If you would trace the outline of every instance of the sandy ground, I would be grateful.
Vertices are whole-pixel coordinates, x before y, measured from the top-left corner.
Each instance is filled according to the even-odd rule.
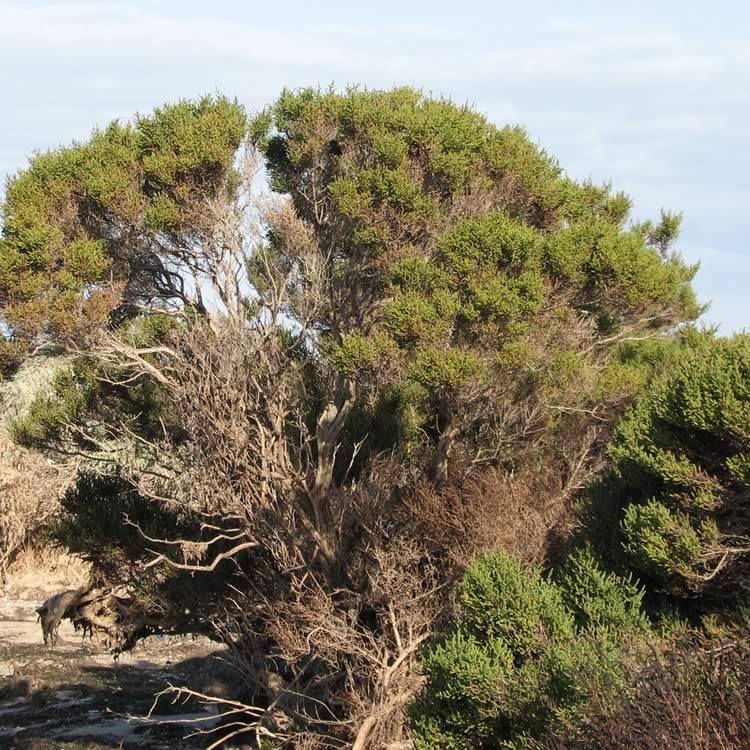
[[[18,583],[0,594],[0,750],[102,750],[106,748],[136,748],[140,750],[207,747],[211,741],[206,735],[185,739],[198,726],[208,729],[217,725],[211,707],[197,702],[175,705],[162,698],[154,713],[154,719],[169,719],[174,723],[166,724],[142,719],[148,712],[155,694],[168,685],[188,685],[203,692],[217,692],[227,674],[216,645],[205,639],[150,638],[116,663],[101,645],[91,641],[83,641],[67,622],[61,625],[58,642],[53,650],[44,646],[34,610],[51,594],[59,592],[60,586],[28,587]]]

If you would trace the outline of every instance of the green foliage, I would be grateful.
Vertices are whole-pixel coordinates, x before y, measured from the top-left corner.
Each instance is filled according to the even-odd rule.
[[[595,395],[627,399],[639,385],[592,363],[605,358],[608,346],[580,341],[594,319],[599,323],[592,336],[607,339],[626,327],[651,334],[700,313],[689,283],[696,271],[665,251],[676,235],[676,221],[666,219],[657,249],[650,224],[624,229],[631,203],[623,194],[563,177],[560,166],[516,127],[498,128],[473,109],[402,87],[387,92],[350,89],[343,92],[313,90],[286,91],[250,125],[251,138],[264,150],[274,188],[291,196],[298,214],[312,228],[323,257],[330,260],[332,309],[322,310],[319,324],[340,347],[341,370],[353,379],[372,368],[372,356],[365,356],[364,339],[384,334],[396,343],[388,356],[394,365],[378,386],[388,388],[410,381],[426,389],[430,406],[423,428],[436,439],[448,412],[462,435],[469,436],[476,421],[491,422],[498,409],[517,398],[546,400],[586,408]],[[351,345],[346,320],[357,320],[360,359],[342,351]],[[506,354],[522,348],[528,356],[509,366]]]
[[[498,132],[483,117],[467,107],[457,107],[448,101],[428,99],[412,89],[403,88],[385,92],[350,89],[343,95],[307,89],[297,92],[283,91],[272,110],[272,119],[265,113],[253,123],[251,131],[261,145],[265,143],[274,168],[274,177],[280,189],[291,192],[295,172],[306,168],[321,147],[336,154],[344,152],[350,140],[365,138],[372,166],[361,180],[356,180],[358,192],[375,192],[379,200],[401,199],[406,195],[418,196],[402,169],[410,154],[420,152],[420,160],[432,180],[450,190],[460,190],[485,166],[498,171],[514,170],[523,175],[524,187],[550,191],[549,201],[554,200],[553,191],[546,183],[556,178],[558,170],[555,164],[531,145],[520,129],[508,128]],[[324,135],[326,120],[336,122],[337,132],[332,140]],[[268,128],[272,123],[278,131],[269,138]],[[418,193],[430,201],[424,190],[420,188]]]
[[[422,349],[417,353],[412,366],[412,377],[416,382],[435,390],[455,389],[478,377],[483,372],[483,364],[479,356],[475,352],[464,350],[456,350],[442,351],[435,349]]]
[[[52,394],[38,394],[31,403],[26,413],[10,422],[9,428],[14,441],[23,446],[42,448],[57,440],[68,424],[80,424],[84,414],[91,404],[91,396],[96,386],[91,367],[79,366],[75,372],[70,369],[63,369],[54,376],[51,386]]]
[[[89,140],[33,156],[27,167],[9,180],[2,210],[2,234],[0,238],[0,327],[5,338],[21,347],[45,342],[79,338],[101,325],[125,297],[137,300],[142,293],[147,298],[157,280],[151,275],[160,264],[153,258],[156,235],[166,248],[180,236],[194,231],[199,220],[195,207],[219,191],[233,189],[232,163],[246,126],[244,110],[224,97],[206,97],[159,108],[149,117],[137,117],[132,124],[111,123],[106,129],[95,131]]]
[[[208,549],[215,555],[231,547],[201,545],[202,541],[209,541],[215,534],[201,526],[206,517],[196,518],[173,506],[168,506],[141,495],[133,485],[116,472],[106,474],[83,471],[61,497],[59,515],[48,530],[54,541],[91,563],[95,586],[127,586],[128,595],[135,597],[138,607],[148,615],[152,623],[161,622],[167,630],[173,622],[186,622],[192,618],[196,631],[200,631],[230,587],[240,582],[234,576],[246,575],[258,559],[251,556],[238,556],[231,567],[227,562],[220,576],[195,576],[189,571],[174,570],[166,566],[145,568],[143,564],[154,559],[154,549],[181,564],[190,559],[198,564]],[[184,546],[160,545],[158,539],[192,540]],[[145,542],[144,534],[154,541]]]
[[[564,600],[568,608],[575,614],[576,623],[579,629],[610,630],[616,638],[617,633],[647,628],[648,624],[642,609],[644,590],[629,577],[623,578],[601,568],[590,548],[584,546],[572,554],[564,566],[560,582]]]
[[[665,373],[619,424],[609,449],[614,465],[613,473],[593,489],[589,502],[582,510],[593,540],[603,548],[609,547],[656,589],[689,597],[698,592],[741,588],[745,579],[744,546],[750,532],[744,509],[748,488],[748,450],[750,446],[750,336],[742,334],[730,339],[718,339],[708,334],[691,333],[677,358],[671,358]],[[600,537],[594,516],[607,517],[611,533]]]
[[[49,388],[37,394],[25,412],[10,422],[9,427],[14,440],[21,445],[39,449],[80,447],[96,453],[109,439],[105,428],[111,419],[126,418],[131,429],[147,439],[159,434],[165,429],[177,437],[180,432],[177,416],[163,413],[161,385],[144,377],[132,382],[127,370],[105,366],[91,359],[79,358],[70,366],[63,368],[56,373]],[[165,315],[152,315],[126,322],[121,328],[124,339],[133,346],[148,347],[164,340],[175,324],[173,318]]]
[[[543,576],[539,570],[527,570],[511,557],[500,555],[480,559],[471,566],[464,577],[459,589],[463,610],[462,624],[470,632],[490,640],[498,639],[507,645],[514,656],[527,656],[538,651],[545,641],[570,635],[573,624],[564,607],[559,588]]]
[[[679,235],[683,216],[681,213],[674,213],[662,210],[660,220],[657,225],[650,221],[645,222],[638,227],[646,237],[649,244],[654,247],[665,257],[669,249]]]
[[[369,338],[353,333],[344,336],[339,346],[335,347],[328,358],[331,365],[337,370],[351,376],[375,368],[381,360],[388,356],[389,350],[393,347],[390,339],[384,336],[374,336]]]
[[[698,559],[702,551],[702,543],[710,540],[702,540],[691,524],[689,516],[683,513],[676,513],[655,499],[651,499],[642,505],[629,505],[625,508],[622,524],[625,551],[629,554],[636,568],[648,574],[667,577],[676,576],[690,576],[694,564]]]
[[[422,653],[420,663],[427,685],[411,707],[413,734],[418,750],[431,750],[476,747],[521,748],[554,727],[572,727],[581,722],[588,701],[594,692],[600,697],[609,696],[622,680],[621,649],[625,642],[645,636],[648,625],[640,609],[642,593],[633,583],[601,569],[590,550],[581,549],[571,557],[557,582],[543,576],[538,569],[526,569],[509,556],[497,555],[478,560],[468,569],[459,589],[462,617]]]
[[[241,107],[224,97],[204,97],[196,101],[183,100],[174,105],[158,108],[148,117],[137,116],[135,126],[138,136],[138,148],[146,183],[146,190],[167,195],[179,203],[186,188],[212,191],[216,189],[216,177],[227,173],[233,164],[235,151],[245,133],[246,117]]]
[[[641,392],[675,365],[703,334],[693,326],[685,326],[673,335],[652,337],[642,341],[627,342],[617,348],[605,364],[598,379],[594,395],[594,400],[609,401],[628,401]]]
[[[97,573],[106,577],[110,583],[123,580],[133,570],[126,570],[122,566],[149,559],[139,527],[143,533],[154,538],[162,538],[165,534],[174,536],[176,532],[187,533],[190,529],[174,515],[151,500],[141,496],[132,485],[115,474],[99,474],[83,472],[63,495],[60,502],[60,514],[51,528],[53,538],[72,552],[94,563]]]
[[[490,735],[496,723],[498,708],[498,687],[514,677],[513,654],[499,638],[483,643],[461,628],[456,628],[425,653],[422,660],[422,668],[429,677],[429,706],[427,699],[415,706],[417,737],[417,748],[464,748],[472,738]],[[439,706],[440,716],[429,715]]]

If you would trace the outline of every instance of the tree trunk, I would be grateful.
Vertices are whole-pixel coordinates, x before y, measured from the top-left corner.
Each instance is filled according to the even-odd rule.
[[[449,460],[449,456],[454,440],[458,433],[458,426],[452,410],[450,406],[446,404],[444,408],[444,423],[433,458],[431,470],[431,475],[434,482],[438,485],[444,484],[447,479]]]
[[[324,554],[330,559],[334,558],[335,536],[334,521],[328,501],[334,471],[336,450],[339,438],[354,405],[356,397],[356,386],[354,381],[339,373],[337,379],[334,398],[327,403],[318,421],[316,437],[317,453],[317,464],[314,477],[307,491],[313,515],[312,521],[321,538],[321,542],[325,545]]]

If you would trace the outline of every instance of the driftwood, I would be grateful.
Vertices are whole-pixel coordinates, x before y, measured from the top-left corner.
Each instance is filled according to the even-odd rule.
[[[46,600],[42,606],[36,609],[41,626],[45,645],[53,648],[56,643],[60,623],[67,614],[73,604],[78,601],[83,593],[81,589],[74,589],[65,591],[55,595]]]
[[[56,643],[59,625],[64,620],[69,620],[77,632],[81,632],[84,638],[98,636],[115,657],[133,648],[138,641],[152,635],[202,634],[210,635],[205,621],[199,618],[190,617],[188,612],[182,617],[168,617],[158,613],[148,613],[132,596],[109,589],[86,587],[64,591],[51,597],[37,610],[45,645],[53,649]]]

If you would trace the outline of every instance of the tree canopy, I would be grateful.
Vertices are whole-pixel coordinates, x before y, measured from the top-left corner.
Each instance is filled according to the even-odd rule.
[[[234,159],[246,129],[246,116],[239,106],[223,97],[209,98],[158,108],[151,116],[137,116],[131,124],[112,123],[103,130],[94,132],[89,140],[33,156],[28,167],[9,179],[2,211],[2,237],[0,241],[0,320],[4,329],[3,352],[10,365],[30,349],[46,342],[74,343],[91,330],[106,323],[114,311],[126,304],[149,304],[157,300],[193,304],[186,291],[188,269],[201,270],[201,257],[193,251],[211,230],[205,219],[206,204],[221,192],[235,190]]]
[[[673,381],[661,380],[673,331],[695,320],[702,310],[690,285],[696,270],[675,252],[681,216],[664,211],[657,222],[632,222],[628,197],[608,187],[574,180],[518,126],[498,127],[474,109],[405,88],[284,91],[270,107],[249,117],[238,104],[220,96],[178,102],[93,133],[90,140],[37,155],[8,182],[0,241],[0,341],[3,366],[10,375],[26,358],[60,350],[69,354],[54,379],[12,424],[15,440],[81,466],[78,478],[64,495],[53,533],[95,564],[98,586],[129,587],[127,608],[113,592],[81,595],[76,616],[105,630],[121,649],[154,632],[207,631],[229,643],[246,678],[248,727],[284,748],[462,747],[539,737],[542,725],[571,726],[596,688],[621,684],[623,643],[646,632],[641,584],[610,570],[597,539],[588,539],[553,577],[545,573],[574,546],[570,503],[611,465],[628,488],[617,535],[637,574],[660,577],[652,550],[673,544],[675,526],[701,547],[678,572],[695,571],[721,523],[706,518],[743,479],[744,343],[699,348]],[[697,434],[712,436],[704,455],[676,450]]]
[[[626,225],[631,203],[624,194],[567,178],[553,158],[534,145],[520,127],[498,128],[472,108],[429,98],[411,89],[376,92],[352,89],[343,94],[310,90],[283,93],[275,105],[254,120],[251,130],[255,142],[264,149],[274,189],[290,195],[298,215],[309,225],[325,261],[328,301],[315,323],[322,340],[330,339],[334,365],[354,381],[386,357],[391,365],[388,376],[418,419],[411,429],[436,429],[434,475],[444,479],[448,453],[458,436],[468,439],[475,453],[487,449],[482,430],[496,443],[499,430],[522,429],[514,403],[523,402],[529,415],[551,381],[559,391],[566,380],[585,385],[574,394],[559,394],[568,407],[586,405],[597,380],[587,365],[606,356],[607,346],[620,339],[657,333],[699,314],[690,283],[695,271],[668,250],[679,229],[679,218],[665,213],[659,225]]]

